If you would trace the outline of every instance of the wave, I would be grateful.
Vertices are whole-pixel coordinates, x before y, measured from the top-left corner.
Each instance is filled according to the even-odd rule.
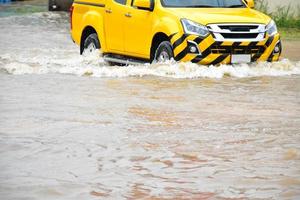
[[[274,63],[264,62],[248,64],[211,66],[204,66],[192,63],[180,63],[172,61],[167,63],[153,64],[148,64],[124,67],[116,66],[108,66],[100,55],[96,52],[89,55],[81,56],[75,55],[79,52],[70,52],[68,57],[68,52],[64,52],[63,56],[58,56],[50,57],[56,52],[52,50],[52,53],[42,56],[26,58],[16,57],[6,54],[0,56],[0,69],[10,74],[18,75],[27,74],[46,74],[50,73],[69,74],[73,74],[79,76],[108,77],[153,76],[188,79],[201,78],[221,78],[228,76],[242,78],[248,77],[269,76],[277,76],[300,75],[300,62],[292,62],[286,59]],[[56,55],[62,55],[59,51]]]

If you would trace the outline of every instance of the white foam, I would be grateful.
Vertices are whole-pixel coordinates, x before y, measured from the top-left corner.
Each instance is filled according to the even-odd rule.
[[[1,55],[0,59],[7,61],[0,66],[0,68],[6,71],[10,74],[18,75],[25,74],[44,74],[51,73],[72,74],[80,76],[107,77],[124,77],[137,76],[141,77],[146,76],[156,76],[172,78],[185,78],[189,79],[206,77],[207,78],[223,78],[224,76],[239,77],[237,78],[264,76],[284,76],[300,74],[300,62],[296,63],[285,59],[279,62],[269,63],[270,62],[265,62],[249,64],[231,65],[211,66],[204,66],[192,63],[182,63],[172,62],[160,64],[147,64],[136,66],[129,66],[125,67],[115,66],[108,66],[99,55],[98,53],[93,53],[89,55],[79,56],[77,52],[64,52],[63,56],[57,56],[53,50],[52,53],[43,56],[23,57],[12,56],[5,54]],[[60,51],[57,55],[62,55]]]

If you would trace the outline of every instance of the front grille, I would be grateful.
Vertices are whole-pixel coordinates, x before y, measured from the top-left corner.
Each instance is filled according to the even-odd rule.
[[[209,24],[207,27],[212,34],[215,40],[215,41],[220,42],[227,41],[244,42],[242,41],[256,42],[264,40],[266,34],[265,33],[265,25],[263,24]]]
[[[257,25],[219,25],[219,28],[223,30],[230,30],[232,32],[250,32],[250,30],[258,29],[259,26]]]
[[[211,53],[218,54],[263,54],[265,50],[265,47],[263,46],[224,46],[214,45],[210,48],[211,52]]]
[[[222,36],[226,39],[253,39],[257,38],[258,34],[259,33],[221,33]]]

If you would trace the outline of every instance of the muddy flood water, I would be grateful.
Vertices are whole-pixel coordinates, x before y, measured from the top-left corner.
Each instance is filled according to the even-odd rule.
[[[5,8],[0,6],[2,14],[0,18],[0,200],[55,200],[132,199],[221,199],[300,199],[300,62],[291,61],[284,59],[277,63],[263,63],[247,65],[208,67],[187,63],[183,64],[175,63],[122,67],[107,66],[98,54],[80,56],[78,47],[72,43],[69,34],[68,14],[64,13],[37,12],[18,15],[5,13]]]

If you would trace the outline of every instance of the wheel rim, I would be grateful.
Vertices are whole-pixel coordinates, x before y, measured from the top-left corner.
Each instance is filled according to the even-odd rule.
[[[91,53],[96,50],[96,45],[94,43],[90,43],[86,49],[86,51]]]
[[[165,62],[171,59],[170,58],[170,57],[167,51],[163,50],[158,56],[157,60],[159,61],[157,62]]]

